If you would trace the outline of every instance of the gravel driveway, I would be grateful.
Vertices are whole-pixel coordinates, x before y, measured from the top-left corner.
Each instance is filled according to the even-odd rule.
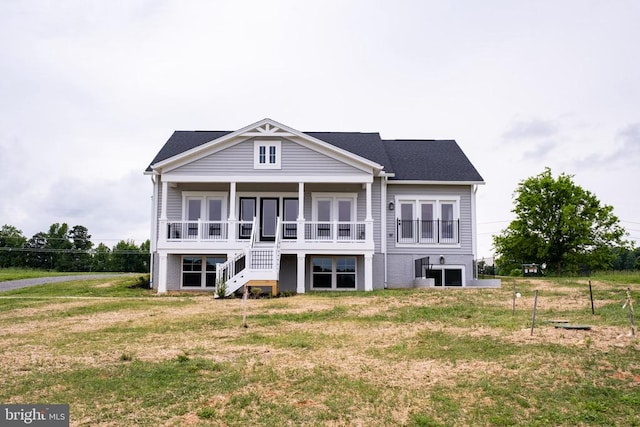
[[[121,273],[117,274],[105,274],[83,275],[61,276],[44,277],[24,279],[0,282],[0,292],[3,291],[18,289],[26,287],[44,284],[62,282],[81,280],[87,280],[122,276],[127,274]]]

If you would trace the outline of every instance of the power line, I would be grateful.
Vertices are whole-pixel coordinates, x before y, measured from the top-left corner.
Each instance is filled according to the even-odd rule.
[[[131,250],[119,250],[99,251],[91,249],[90,250],[68,249],[44,248],[22,248],[0,247],[0,251],[11,252],[25,252],[48,253],[61,253],[84,254],[96,255],[105,254],[129,254],[150,255],[150,253],[141,251]]]

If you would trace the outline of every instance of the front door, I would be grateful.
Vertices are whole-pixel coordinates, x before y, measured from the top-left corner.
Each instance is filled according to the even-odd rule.
[[[277,198],[260,198],[260,241],[274,241],[276,236],[279,199]]]

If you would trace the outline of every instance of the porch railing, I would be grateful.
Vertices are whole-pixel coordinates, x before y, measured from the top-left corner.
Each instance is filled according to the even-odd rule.
[[[366,222],[313,222],[305,222],[305,233],[304,237],[306,241],[326,241],[330,242],[349,241],[366,241]]]
[[[228,236],[228,223],[225,221],[169,221],[167,224],[167,240],[227,240]]]
[[[303,241],[308,242],[364,242],[367,238],[367,222],[335,222],[307,221],[300,223],[296,221],[282,221],[277,228],[277,235],[279,240],[288,241],[297,240],[300,230],[304,230]],[[237,221],[233,222],[223,221],[166,221],[165,234],[167,241],[177,242],[184,241],[229,241],[229,230],[235,226],[235,235],[238,240],[255,240],[257,236],[253,229],[258,225],[252,221]],[[249,242],[249,246],[253,246],[253,242]]]
[[[397,227],[396,234],[398,243],[445,244],[455,244],[460,243],[459,236],[459,220],[397,220]]]

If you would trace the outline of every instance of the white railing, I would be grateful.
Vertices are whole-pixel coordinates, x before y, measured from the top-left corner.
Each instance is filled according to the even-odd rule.
[[[161,221],[161,227],[168,242],[221,241],[229,241],[229,231],[231,227],[235,227],[236,233],[236,240],[247,242],[251,248],[257,240],[258,227],[256,221]],[[367,222],[335,222],[307,221],[300,223],[296,221],[279,221],[276,234],[278,242],[285,241],[301,240],[307,243],[320,242],[350,242],[359,243],[367,240]],[[304,232],[302,239],[298,239],[298,235],[303,228]]]
[[[167,221],[166,226],[167,240],[172,241],[205,241],[228,240],[228,222],[224,221]]]
[[[280,233],[282,225],[280,219],[277,220],[276,232],[276,239],[272,246],[266,247],[255,247],[255,243],[257,231],[256,220],[254,217],[251,234],[248,247],[241,253],[237,254],[229,259],[225,263],[221,263],[216,266],[216,296],[217,294],[217,286],[223,281],[226,285],[226,293],[228,295],[234,292],[253,278],[264,277],[264,273],[270,273],[269,279],[278,280],[280,264]]]
[[[305,235],[304,237],[306,241],[348,242],[362,242],[366,240],[366,222],[305,222]]]

